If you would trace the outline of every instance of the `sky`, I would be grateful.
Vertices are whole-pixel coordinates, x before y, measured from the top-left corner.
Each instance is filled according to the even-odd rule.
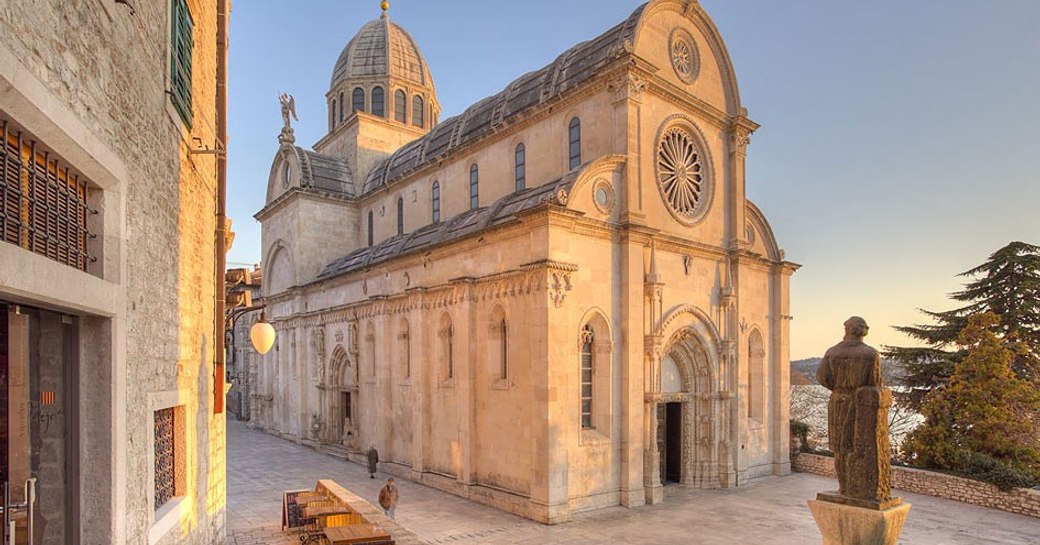
[[[842,338],[842,322],[850,315],[864,316],[872,328],[866,342],[875,345],[909,345],[910,341],[891,327],[924,321],[917,309],[943,310],[955,307],[947,296],[967,279],[956,277],[1014,239],[1040,245],[1040,2],[1033,0],[882,0],[870,2],[835,2],[831,0],[701,0],[726,42],[749,117],[763,126],[753,135],[747,161],[747,196],[762,209],[788,259],[803,265],[791,280],[791,359],[817,356]],[[379,17],[378,0],[305,0],[289,4],[267,0],[239,0],[231,13],[229,76],[229,167],[228,210],[237,237],[228,258],[233,266],[260,261],[260,228],[252,216],[262,208],[281,123],[278,94],[294,94],[300,119],[295,125],[297,144],[309,147],[327,131],[325,99],[333,66],[343,47],[365,22]],[[521,74],[542,67],[576,43],[592,38],[625,19],[641,2],[637,0],[527,0],[523,1],[391,0],[390,18],[413,35],[429,64],[445,120],[499,90]]]

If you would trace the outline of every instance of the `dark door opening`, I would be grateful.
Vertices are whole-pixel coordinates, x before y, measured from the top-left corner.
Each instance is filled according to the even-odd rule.
[[[677,483],[681,481],[682,469],[682,403],[678,402],[657,404],[658,429],[657,436],[658,450],[660,454],[660,468],[659,473],[662,484]]]
[[[350,392],[344,391],[340,393],[341,397],[341,401],[340,405],[341,409],[342,423],[341,438],[345,440],[352,430],[352,422],[351,418],[352,412],[352,397]]]

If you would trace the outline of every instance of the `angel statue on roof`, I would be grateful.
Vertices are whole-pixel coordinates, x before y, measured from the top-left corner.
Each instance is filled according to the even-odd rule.
[[[296,113],[295,100],[293,96],[287,93],[282,93],[279,98],[281,105],[281,111],[285,130],[286,129],[291,130],[291,122],[290,117],[294,120],[299,121]]]

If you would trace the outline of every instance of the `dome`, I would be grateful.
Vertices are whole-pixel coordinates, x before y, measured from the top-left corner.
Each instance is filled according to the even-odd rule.
[[[385,12],[381,18],[365,24],[343,50],[338,59],[332,74],[330,88],[334,88],[343,81],[350,80],[393,77],[415,85],[429,88],[432,92],[433,84],[426,61],[412,37],[401,27],[391,22]]]

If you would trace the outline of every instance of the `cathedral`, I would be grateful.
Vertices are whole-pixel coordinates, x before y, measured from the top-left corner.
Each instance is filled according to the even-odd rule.
[[[697,0],[651,0],[611,29],[560,54],[550,65],[524,75],[456,116],[442,120],[432,73],[416,41],[386,13],[363,26],[345,46],[332,71],[326,98],[328,133],[309,149],[297,145],[290,122],[292,98],[282,97],[285,123],[269,175],[265,207],[255,216],[262,224],[263,292],[269,320],[277,331],[276,347],[250,365],[249,425],[357,461],[373,445],[380,452],[381,470],[549,524],[567,521],[574,513],[619,505],[633,507],[662,502],[664,485],[725,489],[789,471],[789,278],[799,266],[786,260],[762,211],[746,197],[745,160],[749,136],[757,127],[741,104],[735,72],[718,30]]]

